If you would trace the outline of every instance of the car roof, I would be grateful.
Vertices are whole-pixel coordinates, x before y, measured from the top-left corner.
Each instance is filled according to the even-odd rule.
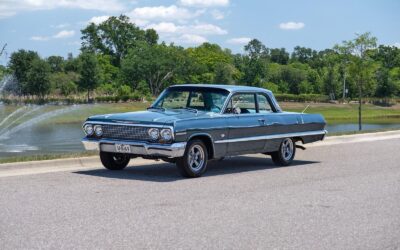
[[[179,85],[173,85],[169,87],[200,87],[215,88],[222,89],[226,90],[230,92],[246,91],[267,92],[271,92],[271,91],[266,89],[255,87],[248,86],[234,85],[213,84],[212,84],[183,84]]]

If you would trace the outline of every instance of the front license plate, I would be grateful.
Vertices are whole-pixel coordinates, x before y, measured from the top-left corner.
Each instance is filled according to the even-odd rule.
[[[115,148],[116,152],[123,153],[131,153],[131,150],[130,145],[119,144],[115,144]]]

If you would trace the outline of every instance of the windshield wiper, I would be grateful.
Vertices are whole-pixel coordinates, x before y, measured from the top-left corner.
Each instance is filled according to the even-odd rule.
[[[160,111],[165,111],[165,108],[161,107],[160,107],[151,106],[147,108],[147,110],[151,109],[162,110]]]

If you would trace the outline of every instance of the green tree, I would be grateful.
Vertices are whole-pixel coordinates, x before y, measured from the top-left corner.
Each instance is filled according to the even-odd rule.
[[[24,95],[30,94],[28,88],[28,78],[29,80],[28,73],[29,71],[32,66],[32,61],[40,59],[37,53],[33,51],[19,50],[18,51],[11,54],[10,60],[8,66],[10,68],[17,80],[17,84],[18,84],[17,88],[18,93]]]
[[[276,63],[285,65],[288,63],[289,59],[289,54],[290,53],[286,52],[285,48],[276,48],[274,49],[270,49],[270,61]]]
[[[26,89],[29,94],[38,96],[42,99],[48,94],[49,94],[51,88],[50,84],[49,75],[50,77],[51,68],[49,64],[45,61],[39,58],[32,60],[30,69],[28,70],[27,77]]]
[[[377,38],[372,36],[370,32],[361,34],[356,34],[356,38],[352,40],[348,41],[344,41],[342,46],[346,48],[350,51],[352,55],[349,68],[353,78],[357,86],[358,90],[359,112],[359,130],[362,130],[362,102],[364,87],[373,77],[373,62],[371,58],[367,52],[377,47]]]
[[[96,55],[93,53],[88,51],[84,51],[79,55],[80,65],[79,69],[80,74],[79,87],[87,91],[87,101],[90,102],[90,94],[98,85],[99,84],[100,72]]]
[[[164,87],[168,85],[169,80],[171,80],[176,73],[180,71],[184,62],[179,59],[182,53],[184,53],[183,49],[172,45],[169,46],[164,44],[156,45],[151,46],[143,42],[141,46],[130,50],[127,56],[122,60],[121,67],[122,79],[131,85],[132,89],[136,89],[141,79],[146,81],[150,90],[153,95],[158,95]]]
[[[215,72],[215,78],[214,82],[216,83],[223,84],[232,84],[238,79],[239,73],[237,69],[231,64],[225,63],[219,63],[216,65]]]
[[[105,55],[110,55],[113,59],[113,64],[118,67],[122,58],[127,54],[129,49],[134,48],[138,42],[147,41],[151,44],[155,44],[158,38],[156,35],[155,31],[148,31],[146,32],[130,22],[129,17],[121,15],[118,17],[112,16],[105,21],[99,24],[90,23],[87,27],[81,30],[82,36],[82,48],[85,50],[90,50],[97,53],[101,53]]]
[[[64,71],[64,58],[60,56],[49,56],[46,61],[50,65],[52,74],[53,73],[58,72],[60,72]]]

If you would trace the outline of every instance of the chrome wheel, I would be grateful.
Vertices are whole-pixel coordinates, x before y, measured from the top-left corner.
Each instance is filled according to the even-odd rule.
[[[288,138],[286,138],[282,143],[281,150],[281,154],[283,158],[283,159],[287,161],[291,159],[294,151],[294,145],[292,140]]]
[[[199,171],[202,167],[205,161],[205,154],[203,148],[199,145],[193,145],[190,149],[188,157],[188,164],[191,169],[196,172]]]

